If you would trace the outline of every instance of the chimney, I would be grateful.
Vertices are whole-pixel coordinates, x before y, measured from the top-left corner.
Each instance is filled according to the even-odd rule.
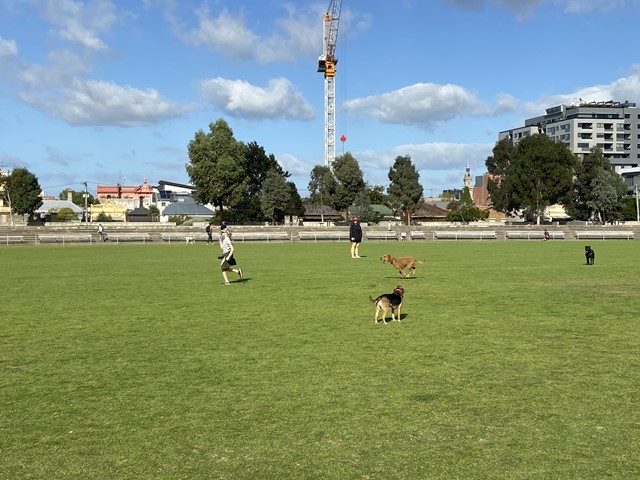
[[[73,194],[73,190],[69,189],[67,191],[67,200],[70,202],[72,202]]]

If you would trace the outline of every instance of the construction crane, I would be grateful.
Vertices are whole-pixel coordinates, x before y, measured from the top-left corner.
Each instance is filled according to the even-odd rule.
[[[325,143],[324,166],[331,168],[335,157],[335,77],[336,73],[335,66],[338,62],[335,53],[339,22],[342,0],[331,0],[327,11],[323,16],[323,54],[319,57],[318,68],[318,72],[324,73],[324,92],[325,114],[324,130],[325,130]]]

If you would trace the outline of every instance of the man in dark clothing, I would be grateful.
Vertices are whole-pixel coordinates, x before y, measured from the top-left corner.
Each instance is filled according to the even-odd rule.
[[[362,241],[362,229],[360,225],[357,217],[354,217],[352,222],[350,226],[351,254],[352,258],[361,258],[359,255],[359,245]]]
[[[210,221],[205,230],[207,234],[207,244],[213,244],[213,231],[212,233],[213,223],[211,222]]]

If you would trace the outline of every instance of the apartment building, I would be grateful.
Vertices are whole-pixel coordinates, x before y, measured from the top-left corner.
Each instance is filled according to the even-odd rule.
[[[622,169],[640,167],[640,110],[635,103],[610,101],[602,102],[581,102],[576,105],[561,105],[548,108],[545,115],[527,119],[524,126],[504,131],[499,133],[499,140],[509,137],[516,143],[529,135],[538,134],[545,134],[553,140],[564,143],[575,155],[583,156],[589,153],[592,148],[599,147],[619,174]]]

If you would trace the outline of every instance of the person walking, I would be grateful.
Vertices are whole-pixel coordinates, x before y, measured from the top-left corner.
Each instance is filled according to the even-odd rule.
[[[362,241],[362,229],[360,225],[357,217],[353,217],[353,220],[350,226],[351,253],[352,258],[361,258],[359,255],[359,245]]]
[[[220,246],[222,251],[220,267],[225,285],[230,285],[227,273],[231,271],[238,274],[241,280],[243,277],[243,272],[241,268],[234,269],[233,266],[237,265],[234,255],[235,250],[230,237],[230,233],[225,225],[221,231]]]
[[[97,231],[100,237],[100,239],[103,243],[105,241],[106,237],[103,225],[100,223],[98,226]]]

